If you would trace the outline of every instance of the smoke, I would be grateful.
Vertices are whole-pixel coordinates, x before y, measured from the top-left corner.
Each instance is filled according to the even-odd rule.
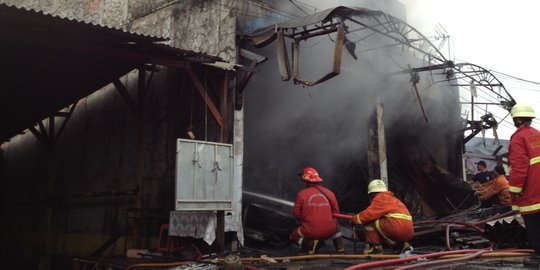
[[[391,76],[390,73],[411,67],[427,65],[420,57],[400,47],[386,47],[391,41],[376,37],[364,40],[360,34],[346,34],[350,41],[362,40],[356,43],[356,60],[347,51],[343,50],[341,74],[319,85],[312,87],[294,85],[292,81],[281,81],[278,72],[274,43],[256,52],[270,58],[251,79],[245,95],[245,189],[271,195],[288,200],[293,200],[303,184],[297,174],[303,167],[310,166],[318,170],[326,185],[336,193],[342,209],[346,211],[358,211],[367,205],[368,201],[365,189],[369,181],[367,163],[368,125],[378,103],[384,105],[388,161],[391,181],[400,177],[394,168],[401,169],[413,159],[422,161],[441,153],[447,159],[450,155],[445,144],[449,137],[458,135],[459,111],[454,108],[458,103],[451,91],[440,84],[431,84],[443,78],[435,72],[420,75],[420,81],[417,86],[430,123],[426,123],[411,83],[409,74]],[[311,39],[301,43],[300,70],[303,79],[316,80],[331,70],[335,37],[331,35]]]

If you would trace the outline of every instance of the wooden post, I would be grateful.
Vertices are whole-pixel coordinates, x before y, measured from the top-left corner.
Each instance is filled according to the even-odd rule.
[[[224,143],[227,142],[228,136],[225,135],[228,133],[227,123],[228,113],[228,94],[229,76],[227,71],[224,72],[223,84],[220,108],[220,112],[222,116],[223,125],[220,128],[220,142]]]
[[[375,179],[380,179],[388,185],[388,175],[387,168],[386,149],[384,119],[384,110],[382,104],[377,104],[375,112],[370,120],[368,128],[368,164],[369,176],[370,180]]]
[[[225,232],[224,230],[225,226],[225,217],[224,212],[223,210],[219,210],[218,212],[217,210],[217,214],[216,235],[216,241],[218,250],[217,251],[222,253],[225,249],[225,236],[224,238]]]
[[[228,92],[228,75],[226,71],[225,72],[223,81],[223,85],[221,101],[221,106],[220,106],[222,118],[223,123],[220,128],[220,142],[225,144],[225,133],[228,129],[227,128],[227,123],[226,119],[228,114],[228,102],[227,98]],[[223,210],[217,211],[216,234],[216,240],[218,251],[219,252],[225,251],[225,214]]]
[[[145,81],[145,73],[144,69],[138,69],[138,92],[137,103],[135,104],[135,116],[137,120],[137,136],[135,150],[136,150],[135,154],[136,156],[135,163],[134,178],[137,184],[138,190],[135,202],[135,209],[142,209],[144,204],[143,194],[144,186],[143,174],[144,162],[144,112],[143,114],[144,109]],[[133,233],[135,241],[135,247],[140,247],[142,244],[142,239],[141,235],[143,231],[141,222],[134,219]]]

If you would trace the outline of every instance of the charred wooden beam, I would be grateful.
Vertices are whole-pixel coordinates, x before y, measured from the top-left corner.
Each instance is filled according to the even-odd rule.
[[[201,96],[204,100],[207,106],[210,110],[216,122],[220,128],[223,127],[223,121],[222,117],[214,103],[210,98],[206,89],[197,76],[194,72],[191,66],[185,69],[187,73],[191,79],[192,82],[195,87]]]
[[[289,61],[283,33],[280,30],[277,34],[276,44],[277,48],[277,57],[278,65],[280,76],[282,81],[287,81],[291,79]],[[293,52],[293,56],[294,58],[294,54]]]
[[[28,128],[32,134],[43,144],[48,147],[53,147],[58,139],[58,138],[63,132],[78,102],[76,102],[70,106],[67,112],[63,111],[58,112],[48,117],[48,128],[45,127],[44,120],[37,123],[39,130],[38,130],[33,126]],[[55,122],[57,121],[56,117],[63,117],[64,119],[59,129],[57,131]]]
[[[137,120],[140,120],[140,115],[139,110],[137,104],[134,99],[129,93],[129,92],[122,82],[117,78],[113,78],[112,82],[114,85],[116,89],[126,103],[129,109],[133,115]]]
[[[368,155],[369,177],[371,179],[379,179],[383,180],[388,185],[388,174],[387,169],[386,148],[385,133],[384,122],[384,110],[382,105],[378,104],[369,125],[368,130]]]
[[[299,43],[301,39],[296,39],[293,45],[293,57],[294,79],[294,84],[301,84],[309,86],[313,86],[323,82],[340,74],[341,60],[343,48],[344,40],[345,40],[344,27],[343,25],[339,25],[333,32],[337,31],[337,35],[335,43],[334,52],[334,57],[333,61],[332,70],[327,74],[315,81],[310,81],[304,80],[300,78],[299,55]]]

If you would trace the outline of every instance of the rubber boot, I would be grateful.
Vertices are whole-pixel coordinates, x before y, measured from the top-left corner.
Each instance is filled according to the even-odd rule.
[[[301,245],[301,247],[304,252],[308,252],[311,255],[315,253],[317,251],[318,247],[318,240],[306,239],[304,239]]]
[[[400,253],[400,258],[405,258],[411,256],[414,249],[408,242],[404,242],[402,245]]]
[[[383,254],[383,249],[381,245],[376,245],[367,243],[365,248],[363,252],[364,255],[379,254]]]
[[[345,250],[343,241],[341,237],[340,237],[333,239],[333,243],[336,251],[338,253],[344,253],[344,249]]]
[[[313,240],[313,243],[311,249],[309,250],[309,254],[312,255],[316,253],[319,247],[319,240]]]

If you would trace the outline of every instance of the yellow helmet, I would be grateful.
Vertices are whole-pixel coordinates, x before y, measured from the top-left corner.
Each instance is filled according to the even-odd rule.
[[[371,181],[368,186],[368,194],[376,192],[383,192],[387,191],[387,189],[386,185],[382,180],[378,179],[375,179]]]
[[[533,109],[530,105],[524,104],[515,104],[512,108],[511,110],[511,114],[513,118],[518,117],[535,118],[535,113]]]

